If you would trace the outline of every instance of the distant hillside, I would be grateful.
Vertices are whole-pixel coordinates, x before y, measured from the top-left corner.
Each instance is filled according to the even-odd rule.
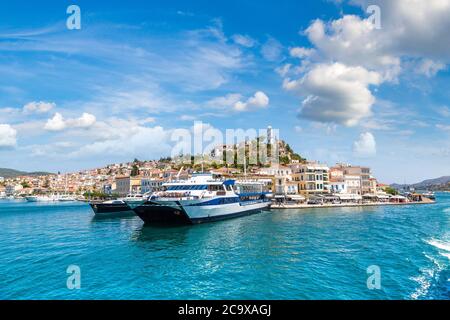
[[[444,176],[438,178],[432,179],[428,179],[418,183],[408,185],[402,184],[396,184],[390,185],[393,187],[397,189],[401,189],[411,187],[418,190],[422,189],[439,190],[450,190],[450,176]]]
[[[12,169],[2,168],[0,168],[0,177],[7,178],[14,178],[20,176],[28,175],[29,176],[37,176],[48,175],[52,173],[44,172],[25,172]]]

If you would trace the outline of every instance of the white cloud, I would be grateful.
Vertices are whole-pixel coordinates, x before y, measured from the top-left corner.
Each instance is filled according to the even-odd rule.
[[[247,35],[236,34],[232,36],[232,39],[235,43],[248,48],[253,47],[256,43],[256,41],[254,39]]]
[[[219,108],[223,109],[225,108],[232,109],[239,112],[246,111],[251,108],[264,108],[268,106],[270,101],[269,97],[265,93],[261,91],[257,91],[253,96],[249,98],[245,101],[242,101],[242,95],[237,93],[229,94],[225,96],[215,98],[207,102],[207,105],[214,108]]]
[[[83,113],[82,116],[76,119],[71,119],[67,120],[67,124],[69,127],[82,128],[86,128],[90,127],[96,122],[96,118],[94,115],[87,113]]]
[[[361,157],[368,157],[375,156],[376,154],[376,141],[374,136],[369,132],[365,132],[360,134],[359,139],[354,142],[353,147],[353,151],[356,156]]]
[[[273,62],[275,61],[279,61],[282,57],[283,51],[283,47],[280,42],[275,39],[271,37],[269,37],[269,38],[266,42],[262,47],[261,49],[261,53],[266,60]]]
[[[346,15],[340,19],[335,20],[328,24],[325,23],[321,20],[314,21],[305,32],[311,42],[325,59],[333,61],[338,61],[350,66],[362,66],[367,69],[379,71],[385,80],[395,80],[400,71],[400,59],[391,53],[386,51],[385,45],[379,41],[380,31],[376,29],[369,19],[363,19],[357,16],[351,15]]]
[[[436,127],[437,128],[440,130],[445,131],[450,131],[450,125],[447,125],[437,124]]]
[[[46,122],[44,129],[50,131],[61,131],[67,128],[88,128],[94,125],[96,121],[96,117],[94,115],[87,113],[83,113],[81,117],[72,119],[65,119],[60,113],[56,113],[53,117]]]
[[[312,48],[295,47],[290,49],[290,56],[301,59],[301,63],[297,68],[289,66],[278,69],[278,73],[285,78],[284,85],[288,89],[297,89],[304,97],[301,115],[316,121],[341,123],[347,125],[355,125],[371,114],[370,110],[375,99],[371,91],[370,85],[379,85],[385,82],[399,82],[399,74],[409,72],[432,77],[442,70],[446,69],[446,64],[450,63],[450,0],[432,0],[428,1],[412,0],[351,0],[351,4],[360,5],[364,15],[368,5],[379,5],[381,9],[381,30],[377,28],[370,17],[364,18],[354,15],[345,15],[338,19],[328,22],[318,19],[312,22],[304,32],[313,46]],[[355,69],[363,70],[366,75],[348,78],[345,74],[352,74]],[[294,82],[289,79],[297,73],[302,77]],[[340,68],[347,71],[335,73],[336,65],[345,66]],[[327,79],[322,81],[317,77],[320,73]],[[322,67],[333,63],[335,67]],[[350,87],[354,88],[354,93]]]
[[[138,125],[138,124],[126,121],[111,121],[107,123],[102,123],[102,127],[107,131],[103,135],[105,139],[86,144],[68,155],[75,158],[84,157],[91,157],[95,155],[108,156],[115,155],[122,156],[126,155],[132,157],[150,158],[166,154],[170,154],[169,133],[161,127],[157,126],[152,128]]]
[[[237,111],[246,111],[250,108],[253,107],[260,108],[264,108],[268,106],[270,101],[268,96],[263,92],[262,91],[258,91],[251,97],[245,102],[239,101],[234,104],[234,109]]]
[[[299,58],[303,58],[311,56],[315,51],[316,50],[308,48],[300,47],[295,47],[290,49],[290,54],[292,57]]]
[[[450,108],[447,106],[443,106],[438,108],[437,109],[436,111],[442,116],[445,117],[450,117]]]
[[[260,91],[257,91],[254,96],[248,99],[247,104],[247,105],[252,106],[261,107],[261,108],[265,107],[269,105],[269,98],[264,92]]]
[[[371,115],[371,108],[375,101],[375,97],[371,93],[369,89],[369,85],[376,85],[381,82],[381,78],[379,74],[375,72],[371,72],[361,67],[349,67],[339,63],[332,64],[321,64],[317,65],[302,78],[294,81],[285,80],[284,87],[288,90],[294,90],[304,97],[300,114],[300,116],[314,121],[335,123],[350,126],[354,126],[362,119]]]
[[[287,75],[291,69],[292,65],[290,64],[286,64],[282,66],[275,69],[275,70],[279,75],[283,77],[287,76]]]
[[[425,75],[425,76],[429,77],[429,78],[434,76],[440,71],[446,69],[446,65],[440,62],[431,60],[432,59],[423,59],[419,64],[416,69],[416,73]]]
[[[427,1],[413,0],[355,0],[351,2],[359,5],[364,12],[369,5],[378,5],[381,9],[381,29],[376,29],[370,18],[365,19],[354,15],[346,15],[339,19],[326,23],[321,20],[317,20],[304,32],[317,49],[329,59],[333,59],[351,65],[359,65],[369,69],[378,71],[388,80],[394,80],[401,70],[400,65],[402,60],[413,59],[424,59],[425,63],[424,68],[430,72],[436,72],[443,69],[443,65],[450,62],[450,18],[450,0],[431,0]]]
[[[358,0],[354,2],[359,3],[364,10],[371,4],[375,4],[380,6],[382,15],[381,22],[381,28],[378,43],[384,45],[387,50],[399,55],[436,60],[450,61],[450,25],[450,0],[430,0],[426,1],[416,0],[403,0],[399,1],[383,0]]]
[[[26,104],[23,108],[23,112],[27,114],[34,113],[46,113],[50,111],[57,106],[55,105],[57,104],[48,102],[41,101],[39,102],[31,102]]]
[[[0,148],[7,147],[15,147],[17,143],[17,131],[9,125],[7,124],[0,124]]]
[[[207,102],[207,105],[211,107],[216,108],[230,107],[235,105],[242,97],[242,95],[237,93],[231,93],[233,94],[228,94],[225,96],[212,99]]]
[[[60,131],[65,129],[66,127],[66,123],[63,117],[60,113],[54,113],[56,114],[52,118],[47,121],[44,127],[45,130],[54,131]]]
[[[193,121],[197,118],[195,116],[189,115],[182,115],[178,118],[182,121]]]
[[[150,124],[148,123],[153,123],[157,120],[153,117],[148,117],[146,118],[145,118],[141,120],[140,120],[137,122],[141,125]]]

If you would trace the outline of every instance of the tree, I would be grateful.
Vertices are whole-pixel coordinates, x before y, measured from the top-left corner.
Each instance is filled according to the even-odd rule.
[[[135,162],[132,167],[131,174],[131,176],[138,176],[139,174],[139,168],[137,164]]]
[[[393,195],[397,195],[400,193],[397,190],[389,186],[387,187],[385,187],[384,190],[387,194]]]
[[[280,163],[285,164],[283,165],[289,164],[290,161],[288,156],[280,156],[279,161],[280,159]]]
[[[30,185],[26,182],[22,182],[21,184],[23,188],[30,188]]]

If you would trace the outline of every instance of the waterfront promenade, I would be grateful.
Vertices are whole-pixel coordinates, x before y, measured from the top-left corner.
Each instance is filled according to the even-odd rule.
[[[331,203],[317,204],[299,204],[279,203],[275,203],[271,204],[270,209],[300,209],[323,208],[328,208],[351,207],[363,207],[386,206],[397,206],[414,205],[418,205],[433,204],[436,202],[427,198],[425,198],[421,201],[407,202],[381,202],[359,203],[341,203],[335,204]]]

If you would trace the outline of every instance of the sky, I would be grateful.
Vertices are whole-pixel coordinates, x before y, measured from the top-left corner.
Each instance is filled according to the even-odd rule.
[[[71,172],[134,159],[154,159],[170,155],[174,147],[173,134],[178,128],[193,131],[200,120],[204,129],[263,129],[270,125],[302,156],[332,165],[339,162],[371,166],[374,175],[383,183],[409,183],[450,174],[450,72],[450,0],[357,0],[197,1],[39,1],[39,6],[34,2],[20,0],[0,3],[0,167],[31,171]],[[73,11],[66,13],[70,4],[80,7],[80,29],[68,29]]]

